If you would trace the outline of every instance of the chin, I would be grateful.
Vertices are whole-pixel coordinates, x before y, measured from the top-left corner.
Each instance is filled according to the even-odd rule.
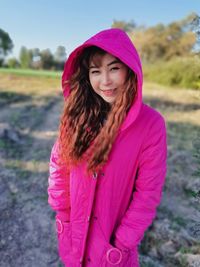
[[[115,99],[111,100],[105,99],[104,97],[104,101],[105,101],[110,104],[114,103]]]

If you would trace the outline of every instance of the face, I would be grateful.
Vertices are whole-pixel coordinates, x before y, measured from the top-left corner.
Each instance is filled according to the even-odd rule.
[[[98,65],[97,67],[92,59],[89,65],[89,79],[93,90],[107,102],[109,103],[113,103],[116,98],[117,95],[121,92],[126,80],[128,71],[128,67],[124,64],[121,62],[115,57],[110,54],[107,53],[102,55],[98,55]]]

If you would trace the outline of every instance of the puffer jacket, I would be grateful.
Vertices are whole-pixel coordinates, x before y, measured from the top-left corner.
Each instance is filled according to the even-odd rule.
[[[70,267],[139,267],[138,247],[146,231],[151,224],[156,215],[156,209],[160,202],[166,174],[166,165],[167,151],[165,122],[161,114],[144,103],[142,99],[142,68],[139,56],[133,44],[125,32],[119,29],[109,29],[100,32],[85,42],[71,53],[65,65],[62,79],[64,98],[69,95],[70,88],[63,83],[74,72],[76,59],[80,55],[84,48],[93,45],[97,46],[117,57],[134,71],[137,75],[137,96],[124,121],[113,145],[108,161],[100,171],[90,176],[86,173],[86,162],[74,167],[68,174],[65,164],[58,163],[59,146],[57,140],[52,149],[50,160],[50,170],[48,192],[48,201],[52,209],[56,211],[56,222],[58,237],[58,247],[60,256],[65,266]]]

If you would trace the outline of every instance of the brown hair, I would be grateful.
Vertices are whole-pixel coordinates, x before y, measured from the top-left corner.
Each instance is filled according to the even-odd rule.
[[[106,162],[119,129],[135,98],[137,90],[136,85],[136,74],[129,68],[126,82],[123,89],[122,93],[117,97],[112,105],[108,103],[96,93],[92,88],[89,79],[89,64],[91,60],[95,60],[97,55],[103,55],[108,52],[94,46],[85,49],[75,63],[75,71],[69,80],[64,82],[69,84],[70,88],[70,93],[65,102],[64,108],[60,123],[59,132],[59,141],[61,153],[61,157],[70,169],[71,167],[76,165],[83,160],[88,160],[87,171],[89,173],[99,170]]]

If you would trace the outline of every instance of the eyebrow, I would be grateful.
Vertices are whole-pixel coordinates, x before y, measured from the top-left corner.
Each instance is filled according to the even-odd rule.
[[[122,63],[118,60],[115,60],[111,62],[106,65],[109,66],[113,64],[120,63]],[[100,68],[97,66],[93,66],[95,65],[91,66],[90,65],[89,69],[94,68]]]

